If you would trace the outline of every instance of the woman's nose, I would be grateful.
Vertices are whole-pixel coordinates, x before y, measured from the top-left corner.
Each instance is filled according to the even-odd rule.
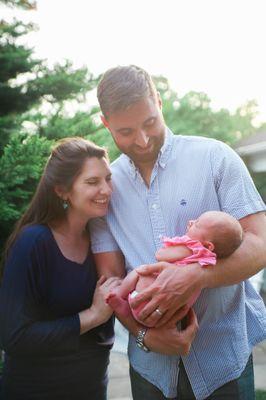
[[[104,182],[101,187],[101,193],[108,195],[110,195],[112,192],[112,188],[110,184],[111,183],[105,182]]]

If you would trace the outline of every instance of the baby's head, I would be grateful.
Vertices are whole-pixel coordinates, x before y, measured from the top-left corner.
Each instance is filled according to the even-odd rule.
[[[209,211],[202,214],[197,220],[189,221],[186,234],[192,239],[198,240],[206,247],[215,252],[218,258],[224,258],[230,256],[241,244],[243,237],[243,233],[241,225],[235,218],[228,214],[220,211]]]

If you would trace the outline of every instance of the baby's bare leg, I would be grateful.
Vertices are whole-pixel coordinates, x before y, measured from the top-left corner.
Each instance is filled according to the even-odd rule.
[[[126,317],[131,314],[130,308],[128,302],[128,296],[135,288],[137,282],[139,278],[139,275],[135,271],[131,271],[125,278],[120,285],[110,292],[106,300],[107,302],[113,309],[117,314]]]
[[[120,286],[115,289],[116,294],[124,299],[127,299],[129,293],[131,293],[136,287],[137,283],[139,279],[139,276],[136,271],[133,270],[125,277]]]

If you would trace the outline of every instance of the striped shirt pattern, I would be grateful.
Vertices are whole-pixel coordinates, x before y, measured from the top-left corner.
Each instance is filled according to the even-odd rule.
[[[204,212],[210,210],[222,210],[239,219],[248,215],[265,210],[265,206],[255,187],[243,162],[230,147],[216,140],[199,137],[174,135],[167,129],[165,141],[152,172],[150,187],[146,186],[134,163],[125,155],[121,155],[112,165],[114,191],[109,211],[105,219],[94,219],[91,224],[92,249],[94,253],[121,250],[125,257],[127,270],[129,271],[142,264],[155,262],[155,251],[162,246],[161,237],[184,235],[188,221],[197,218]],[[189,354],[182,359],[196,398],[203,399],[225,383],[239,377],[245,366],[253,346],[266,338],[266,313],[263,301],[247,280],[240,284],[212,289],[204,289],[194,306],[199,322],[199,329]],[[161,390],[166,397],[172,398],[177,396],[177,389],[179,356],[167,356],[151,352],[146,354],[136,346],[134,337],[130,335],[128,349],[130,361],[134,369]]]

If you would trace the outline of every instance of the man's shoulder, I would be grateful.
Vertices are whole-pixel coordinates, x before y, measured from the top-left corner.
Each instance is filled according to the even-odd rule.
[[[213,138],[201,136],[188,135],[184,135],[178,134],[180,135],[173,135],[173,146],[174,151],[180,155],[181,152],[186,158],[192,151],[193,153],[196,151],[198,155],[216,154],[223,156],[228,153],[232,153],[233,151],[227,144],[223,142]]]
[[[111,163],[111,169],[113,176],[119,176],[126,175],[130,168],[129,164],[130,162],[129,158],[124,154],[121,154],[120,156]]]
[[[111,162],[111,166],[112,168],[116,168],[128,162],[129,162],[129,161],[128,157],[124,154],[123,153],[119,155],[116,159]]]
[[[179,134],[177,135],[173,135],[173,139],[176,144],[180,143],[181,144],[195,146],[193,145],[211,146],[215,147],[217,146],[224,145],[224,143],[216,139],[208,137],[191,135],[185,135]]]

